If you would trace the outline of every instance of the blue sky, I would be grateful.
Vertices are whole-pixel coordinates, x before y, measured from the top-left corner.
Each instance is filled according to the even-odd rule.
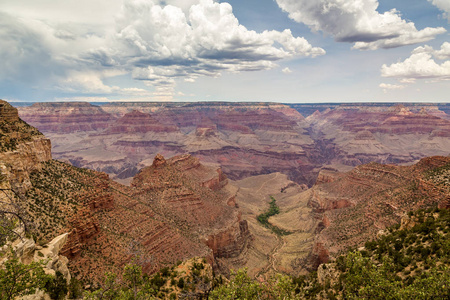
[[[14,0],[0,0],[0,98],[12,101],[257,101],[298,102],[450,102],[450,0],[238,0],[224,1],[202,0]]]

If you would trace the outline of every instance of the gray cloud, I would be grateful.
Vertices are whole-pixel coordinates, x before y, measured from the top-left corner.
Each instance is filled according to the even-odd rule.
[[[67,6],[74,10],[70,17],[70,22],[64,22],[58,17],[68,15],[60,4],[53,7],[54,14],[43,12],[43,18],[36,18],[39,13],[30,8],[24,8],[22,18],[20,4],[12,4],[7,7],[10,13],[0,19],[0,37],[2,41],[0,56],[4,65],[0,73],[4,78],[14,71],[18,77],[28,73],[30,77],[43,77],[32,73],[52,72],[52,76],[46,78],[60,91],[106,94],[117,93],[125,93],[130,90],[104,84],[104,78],[130,73],[133,78],[156,88],[156,95],[167,95],[174,90],[175,80],[179,78],[192,81],[201,76],[219,76],[224,72],[260,71],[277,67],[277,61],[293,57],[313,57],[325,54],[325,50],[313,46],[304,38],[294,37],[290,31],[266,31],[258,33],[242,26],[232,12],[232,7],[227,3],[217,3],[211,0],[191,0],[187,1],[171,0],[164,1],[150,0],[146,1],[124,0],[120,9],[113,14],[111,9],[99,13],[98,21],[91,13],[80,18],[80,22],[76,22],[76,15],[82,12],[72,0]],[[119,0],[112,0],[111,8],[119,7]],[[27,65],[36,70],[28,72]],[[37,0],[48,4],[48,0]],[[105,5],[105,0],[101,0],[100,4]]]
[[[33,84],[51,76],[54,70],[47,67],[51,58],[50,52],[48,48],[42,41],[42,36],[37,32],[33,30],[26,25],[10,15],[0,12],[0,38],[1,42],[0,53],[0,80],[9,80],[13,81],[18,80]]]
[[[354,43],[354,48],[364,50],[373,50],[381,48],[391,48],[423,42],[431,40],[437,35],[447,31],[443,28],[426,28],[420,31],[416,29],[414,23],[403,20],[400,16],[399,12],[394,9],[380,14],[377,10],[378,4],[378,0],[318,0],[314,1],[306,0],[276,0],[279,6],[290,15],[288,16],[297,22],[307,24],[313,31],[321,31],[334,37],[336,41]]]

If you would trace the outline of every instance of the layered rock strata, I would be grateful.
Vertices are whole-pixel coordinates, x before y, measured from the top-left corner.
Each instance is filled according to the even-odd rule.
[[[314,181],[313,168],[309,153],[304,149],[313,147],[313,143],[301,125],[304,119],[297,111],[285,105],[257,103],[246,104],[238,103],[203,103],[191,104],[131,103],[105,104],[101,106],[94,106],[89,104],[75,103],[53,103],[51,104],[35,104],[29,107],[21,107],[21,114],[23,118],[39,128],[52,139],[54,158],[65,160],[79,167],[85,167],[106,172],[118,180],[128,183],[140,168],[151,165],[154,155],[158,153],[169,156],[189,153],[198,157],[204,162],[220,164],[224,173],[232,179],[236,179],[257,174],[265,174],[282,170],[298,180],[311,185]],[[73,121],[80,118],[79,127]]]

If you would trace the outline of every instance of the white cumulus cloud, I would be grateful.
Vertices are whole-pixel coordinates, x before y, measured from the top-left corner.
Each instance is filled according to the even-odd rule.
[[[65,5],[56,4],[51,6],[51,0],[12,1],[0,9],[0,38],[2,42],[0,49],[0,78],[19,79],[26,75],[32,79],[44,78],[58,89],[73,92],[104,94],[121,94],[134,91],[104,84],[104,78],[127,74],[136,80],[142,81],[155,89],[154,95],[159,98],[170,97],[176,95],[174,88],[178,78],[191,82],[202,76],[219,76],[224,72],[260,71],[278,67],[277,61],[293,57],[313,57],[325,54],[323,48],[313,47],[305,38],[293,36],[290,30],[278,31],[270,30],[259,33],[248,29],[239,23],[229,3],[218,3],[211,0],[123,0],[111,0],[109,7],[106,0],[95,0],[90,6],[82,0],[80,4],[74,0],[64,1]],[[91,13],[84,14],[83,6],[100,8],[105,5],[107,9],[98,11],[98,16]]]
[[[421,30],[417,30],[413,22],[408,22],[402,19],[399,12],[395,9],[380,14],[377,10],[379,4],[378,0],[317,0],[313,1],[307,0],[276,0],[279,6],[290,15],[288,16],[297,22],[307,24],[313,31],[321,31],[334,37],[336,41],[354,43],[353,48],[364,50],[373,50],[381,48],[391,48],[423,42],[429,41],[439,34],[446,33],[445,29],[441,27],[437,28],[432,28],[428,27]]]
[[[446,17],[449,21],[450,23],[450,1],[448,0],[427,0],[430,2],[442,11],[444,12],[444,17]]]
[[[411,56],[403,61],[389,65],[384,64],[381,69],[381,75],[384,77],[391,77],[399,79],[402,82],[413,82],[418,79],[430,79],[435,81],[446,80],[450,80],[450,43],[446,42],[442,45],[440,50],[435,50],[429,46],[418,47],[412,51]]]
[[[378,86],[381,88],[382,88],[384,93],[387,93],[389,89],[390,90],[398,90],[403,89],[407,86],[403,85],[391,84],[383,83],[382,83]]]

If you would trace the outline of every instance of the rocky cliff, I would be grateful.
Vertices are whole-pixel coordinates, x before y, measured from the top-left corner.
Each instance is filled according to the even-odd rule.
[[[161,153],[167,157],[188,153],[198,157],[204,162],[220,164],[225,174],[234,180],[252,175],[265,174],[282,170],[297,180],[311,185],[315,178],[313,170],[316,165],[309,157],[316,156],[312,141],[301,124],[305,120],[297,111],[285,105],[258,103],[245,104],[241,103],[113,103],[100,106],[77,103],[53,103],[51,104],[37,104],[21,108],[21,116],[41,130],[52,139],[54,158],[70,161],[74,166],[85,167],[106,172],[118,180],[128,179],[127,184],[140,168],[151,165],[155,153]]]
[[[100,107],[83,102],[75,102],[69,103],[65,102],[57,103],[35,103],[28,107],[20,107],[20,116],[26,121],[39,129],[47,135],[49,133],[57,133],[66,134],[80,132],[86,132],[97,131],[105,129],[108,127],[109,123],[115,120],[115,118],[109,114],[103,111]]]
[[[7,179],[10,183],[10,187],[16,192],[23,194],[31,185],[29,175],[32,171],[40,168],[41,163],[51,159],[51,145],[50,140],[45,137],[36,129],[30,126],[19,118],[17,109],[13,107],[5,101],[0,100],[0,163]]]
[[[250,234],[246,220],[241,220],[241,215],[234,202],[229,201],[235,196],[227,188],[227,180],[218,167],[207,167],[201,164],[198,159],[190,155],[179,156],[166,160],[161,155],[157,155],[151,167],[144,168],[134,179],[132,185],[141,197],[150,198],[154,209],[162,215],[168,216],[172,222],[181,228],[185,228],[190,232],[197,232],[199,240],[210,248],[214,258],[232,258],[238,256],[244,249]]]
[[[55,277],[57,271],[61,273],[68,284],[71,282],[71,275],[68,268],[68,259],[59,253],[67,240],[67,233],[56,237],[43,246],[37,245],[33,239],[27,238],[18,239],[5,245],[0,248],[0,267],[9,259],[12,251],[20,263],[27,264],[34,262],[42,262],[44,273]],[[34,294],[21,297],[19,298],[24,300],[43,299],[50,299],[50,296],[43,290],[37,290]]]

